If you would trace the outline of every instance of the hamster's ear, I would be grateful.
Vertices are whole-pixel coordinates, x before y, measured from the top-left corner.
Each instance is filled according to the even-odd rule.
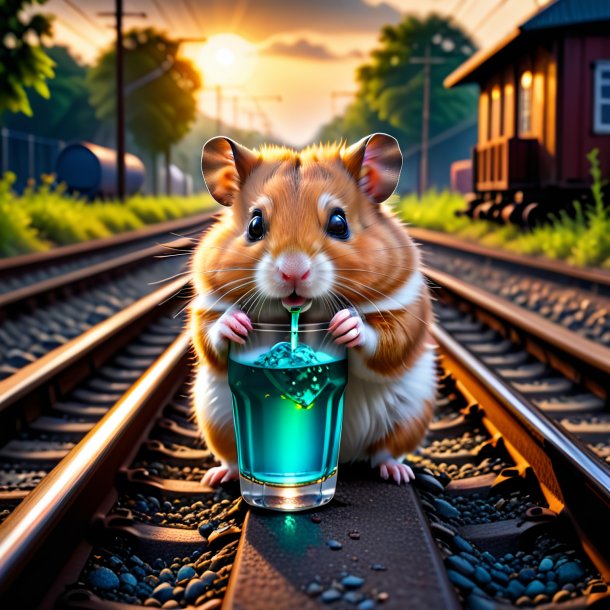
[[[247,178],[260,161],[261,156],[227,137],[217,136],[207,141],[203,147],[202,154],[202,172],[204,180],[212,197],[219,203],[226,206],[232,206],[235,196]]]
[[[376,203],[384,201],[393,193],[398,183],[402,164],[402,155],[397,140],[393,137],[384,133],[375,133],[364,138],[344,150],[342,157],[343,162],[347,170],[357,182],[361,190]]]

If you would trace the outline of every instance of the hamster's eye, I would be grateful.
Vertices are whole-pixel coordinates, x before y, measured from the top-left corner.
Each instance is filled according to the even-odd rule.
[[[265,231],[264,221],[260,210],[254,210],[253,215],[248,225],[247,232],[247,236],[250,241],[256,241],[262,239],[264,235]]]
[[[346,239],[350,236],[348,224],[343,210],[339,209],[334,209],[331,213],[326,229],[326,232],[333,237],[340,239]]]

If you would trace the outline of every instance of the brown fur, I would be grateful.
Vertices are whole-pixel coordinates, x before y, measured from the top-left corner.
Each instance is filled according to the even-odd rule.
[[[280,147],[264,147],[259,151],[248,151],[239,168],[226,168],[233,154],[226,144],[216,142],[207,172],[204,163],[204,176],[212,194],[222,203],[231,207],[224,210],[219,220],[203,237],[193,257],[193,280],[198,294],[207,294],[216,299],[241,305],[253,295],[255,267],[258,260],[267,253],[274,257],[289,250],[301,251],[312,257],[322,250],[334,265],[336,276],[335,292],[356,307],[369,305],[392,295],[420,265],[415,245],[403,225],[386,206],[375,203],[388,189],[388,177],[371,165],[363,174],[366,180],[360,183],[358,174],[360,149],[347,148],[342,144],[312,146],[300,152]],[[375,353],[366,360],[367,368],[383,376],[394,377],[408,370],[423,352],[427,337],[426,326],[432,319],[430,298],[424,286],[420,298],[407,309],[368,314],[362,317],[377,330],[379,341]],[[192,309],[190,323],[199,364],[220,372],[227,369],[226,355],[217,355],[206,333],[219,316],[218,312]],[[425,405],[420,418],[396,429],[371,447],[371,453],[383,447],[398,456],[414,448],[424,435],[431,417],[432,401]],[[328,217],[318,209],[317,203],[322,193],[330,193],[340,201],[350,225],[351,237],[345,241],[330,238],[324,231]],[[212,451],[226,461],[235,461],[234,431],[216,427],[215,422],[202,418],[203,433]],[[250,244],[244,236],[253,206],[261,210],[267,231],[264,239]]]

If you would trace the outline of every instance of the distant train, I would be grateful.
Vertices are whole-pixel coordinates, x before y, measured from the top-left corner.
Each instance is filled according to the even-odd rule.
[[[117,155],[115,150],[87,142],[76,142],[67,145],[62,149],[57,158],[56,165],[57,180],[66,184],[71,192],[77,192],[91,199],[98,198],[114,197],[117,193]],[[143,188],[146,175],[145,167],[141,159],[128,152],[125,156],[125,190],[127,195],[133,195]],[[193,184],[192,177],[175,166],[170,165],[170,188],[172,194],[181,195],[191,194],[193,190]],[[165,180],[164,170],[160,171],[161,192],[164,192]]]
[[[445,86],[450,88],[459,84],[476,83],[480,86],[478,142],[472,155],[472,187],[467,214],[473,217],[529,225],[544,220],[560,207],[567,208],[573,199],[589,200],[591,179],[586,154],[597,147],[603,173],[607,176],[610,170],[610,2],[583,2],[579,0],[557,0],[544,7],[505,38],[494,48],[477,53],[446,78]]]

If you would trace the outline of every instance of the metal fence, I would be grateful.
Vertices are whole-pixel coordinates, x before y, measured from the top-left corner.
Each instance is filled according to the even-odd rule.
[[[13,172],[17,178],[13,187],[15,191],[22,192],[30,179],[39,184],[41,175],[55,172],[57,156],[65,144],[63,141],[49,138],[41,137],[17,131],[3,127],[0,131],[0,173]]]

